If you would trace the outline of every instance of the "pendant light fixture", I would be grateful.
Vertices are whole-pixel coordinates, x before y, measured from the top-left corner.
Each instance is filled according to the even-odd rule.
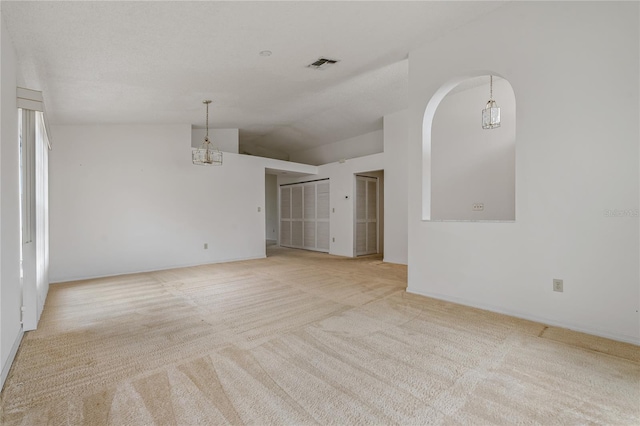
[[[192,158],[193,164],[198,165],[210,166],[211,165],[222,165],[223,157],[222,152],[215,148],[213,146],[209,139],[209,104],[213,101],[209,100],[204,100],[203,102],[206,106],[206,134],[203,142],[200,148],[192,150]]]
[[[490,79],[490,98],[482,112],[482,129],[492,129],[500,127],[500,109],[493,98],[493,77],[491,74]]]

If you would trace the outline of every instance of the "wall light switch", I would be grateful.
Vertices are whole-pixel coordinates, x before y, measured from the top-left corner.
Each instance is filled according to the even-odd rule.
[[[208,243],[204,243],[204,249],[208,249]]]
[[[558,292],[563,292],[563,280],[559,279],[553,279],[553,291]]]
[[[261,207],[258,207],[257,210],[259,212],[261,212]]]

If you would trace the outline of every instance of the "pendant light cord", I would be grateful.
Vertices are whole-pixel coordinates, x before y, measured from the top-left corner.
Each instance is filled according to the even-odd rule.
[[[494,76],[490,75],[490,100],[493,100],[493,77]]]
[[[209,136],[209,105],[211,102],[211,100],[206,100],[202,102],[206,104],[206,133],[205,140],[208,141],[209,141],[208,134]]]

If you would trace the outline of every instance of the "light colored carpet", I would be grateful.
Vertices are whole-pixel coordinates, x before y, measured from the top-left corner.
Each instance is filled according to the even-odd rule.
[[[270,247],[268,259],[205,266],[52,285],[39,329],[26,334],[2,394],[2,425],[84,424],[95,425],[300,424],[640,424],[640,355],[637,347],[405,293],[406,267],[382,263],[379,258],[345,259],[324,254]]]

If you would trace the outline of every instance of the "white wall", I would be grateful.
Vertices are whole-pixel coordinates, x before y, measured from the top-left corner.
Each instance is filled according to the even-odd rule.
[[[319,165],[336,162],[342,159],[349,159],[361,157],[383,152],[383,131],[379,130],[329,144],[296,152],[290,154],[290,160],[295,162],[308,164]]]
[[[383,153],[349,159],[342,163],[335,161],[318,167],[318,175],[299,178],[278,176],[278,185],[282,184],[329,177],[331,181],[331,203],[336,212],[331,215],[331,235],[337,240],[331,243],[330,254],[353,257],[353,239],[354,235],[353,218],[354,174],[359,173],[384,170],[383,178],[380,183],[383,191],[383,232],[381,236],[381,250],[384,254],[384,261],[392,263],[407,264],[407,230],[408,212],[407,208],[408,198],[407,194],[408,172],[407,168],[408,154],[408,110],[403,110],[384,117],[384,132],[373,132],[326,146],[327,151],[335,150],[335,158],[343,158],[341,154],[348,152],[356,141],[361,141],[367,147],[377,146],[379,136],[383,138]],[[382,151],[378,147],[375,151]],[[349,199],[344,198],[348,195]]]
[[[278,194],[277,175],[267,174],[265,177],[265,202],[266,240],[278,240],[278,231],[279,227],[278,212]]]
[[[209,139],[214,147],[224,152],[233,153],[239,153],[239,129],[209,129]],[[197,129],[192,127],[191,134],[191,147],[196,148],[200,148],[204,140],[206,133],[206,129]]]
[[[336,162],[318,166],[318,175],[303,177],[288,177],[278,176],[278,185],[326,178],[330,178],[330,204],[331,208],[330,225],[331,240],[329,253],[336,255],[354,257],[354,212],[355,174],[375,170],[380,170],[384,168],[384,154],[376,154],[367,156],[348,160],[343,163]]]
[[[408,258],[407,250],[408,244],[408,171],[407,167],[408,157],[408,110],[403,110],[398,112],[384,116],[384,172],[385,202],[384,207],[386,220],[384,230],[385,249],[384,254],[384,261],[392,263],[407,264]]]
[[[255,143],[251,142],[244,141],[239,148],[239,152],[243,154],[275,159],[279,160],[288,161],[290,156],[285,152],[277,150],[266,148]]]
[[[20,311],[22,300],[20,281],[20,249],[19,168],[18,120],[16,101],[16,85],[17,77],[15,52],[0,16],[0,41],[1,45],[0,56],[0,151],[0,312],[0,365],[2,369],[0,381],[0,387],[3,385],[22,336],[22,328],[20,322]]]
[[[192,166],[190,147],[191,129],[189,125],[81,125],[63,125],[52,128],[57,138],[50,159],[50,280],[54,282],[215,262],[265,257],[265,167],[315,172],[315,167],[229,153],[225,153],[223,165],[218,167]]]
[[[252,155],[259,157],[271,158],[275,160],[289,161],[289,155],[285,152],[273,149],[266,148],[257,144],[250,142],[244,141],[239,149],[241,154]]]
[[[489,130],[481,129],[481,112],[489,97],[489,76],[481,77],[487,84],[465,90],[452,92],[444,98],[438,107],[433,120],[431,147],[431,220],[515,220],[515,156],[516,108],[513,90],[505,79],[495,80],[493,87],[494,98],[501,109],[501,127]],[[484,203],[484,211],[474,211],[472,206],[476,203]]]
[[[409,291],[415,292],[640,344],[639,218],[634,214],[639,207],[639,60],[639,3],[569,2],[516,2],[508,5],[410,54],[409,91]],[[491,73],[503,76],[511,83],[517,100],[516,223],[422,222],[422,126],[426,105],[439,88],[452,78]],[[552,278],[564,279],[564,293],[552,292]],[[632,211],[628,215],[607,217],[606,210]]]

